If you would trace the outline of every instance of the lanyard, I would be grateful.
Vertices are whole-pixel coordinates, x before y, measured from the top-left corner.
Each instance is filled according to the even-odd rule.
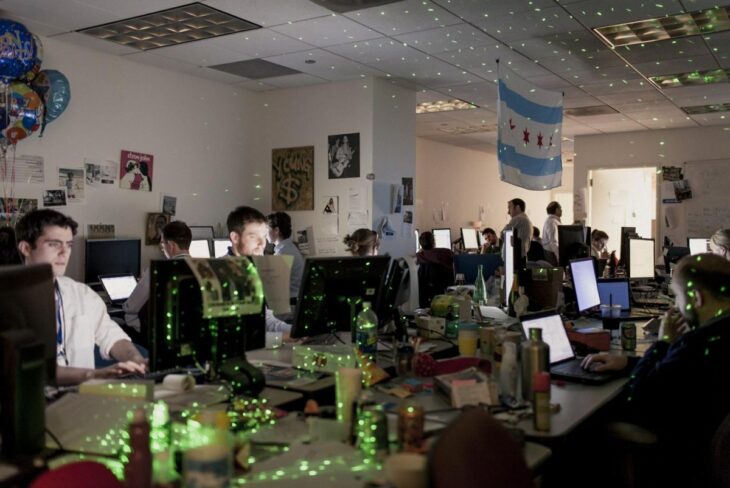
[[[57,329],[56,340],[58,353],[57,356],[62,359],[65,365],[68,366],[68,360],[66,355],[66,351],[64,333],[64,327],[65,323],[64,318],[64,310],[63,301],[59,286],[57,281],[54,281],[56,304],[56,317]]]

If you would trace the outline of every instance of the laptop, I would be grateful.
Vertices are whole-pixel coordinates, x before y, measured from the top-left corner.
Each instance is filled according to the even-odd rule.
[[[529,338],[529,328],[541,328],[543,341],[547,343],[550,349],[550,373],[554,377],[582,383],[599,385],[610,381],[616,377],[616,373],[599,373],[581,368],[580,364],[582,360],[576,357],[574,353],[560,315],[553,310],[522,316],[521,323],[525,336]]]
[[[137,280],[133,274],[129,273],[130,274],[107,275],[99,276],[101,283],[109,298],[110,305],[121,306],[129,297],[137,284]]]
[[[625,278],[611,278],[609,279],[599,279],[597,283],[600,300],[600,304],[606,304],[621,305],[621,311],[619,319],[640,319],[656,315],[643,310],[632,310],[632,299],[629,280]]]

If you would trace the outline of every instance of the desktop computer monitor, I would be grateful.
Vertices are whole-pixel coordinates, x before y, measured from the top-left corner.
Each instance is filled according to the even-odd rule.
[[[416,255],[420,250],[420,241],[419,243],[420,234],[418,229],[416,229],[414,230],[415,240],[415,249]]]
[[[136,277],[140,277],[140,267],[141,239],[87,239],[85,252],[85,275],[84,282],[89,283],[98,283],[100,275],[111,275],[132,274]]]
[[[209,242],[207,239],[195,239],[192,240],[189,248],[189,252],[192,257],[197,258],[210,258],[211,256]]]
[[[477,231],[477,235],[479,248],[480,250],[483,245],[485,241],[483,236],[482,231]]]
[[[479,243],[478,232],[475,228],[465,228],[461,227],[461,236],[464,248],[464,249],[469,250],[476,250],[480,247]]]
[[[397,259],[392,259],[389,265],[386,277],[379,296],[374,305],[374,310],[378,318],[379,327],[383,327],[393,319],[398,327],[403,326],[398,310],[398,306],[407,299],[407,294],[409,291],[410,280],[408,266],[402,257]],[[399,332],[406,333],[403,327]]]
[[[214,239],[214,230],[212,226],[189,226],[192,235],[192,239],[196,240],[199,239]]]
[[[256,314],[213,318],[204,318],[202,289],[186,259],[174,260],[155,260],[151,261],[149,310],[150,324],[146,333],[150,350],[150,367],[152,371],[181,367],[185,368],[208,363],[220,368],[227,361],[237,358],[245,358],[245,350],[265,347],[265,323],[263,307]],[[229,259],[210,260],[221,264]],[[208,260],[193,260],[197,263]]]
[[[601,304],[621,305],[622,311],[627,311],[631,309],[630,298],[630,288],[628,279],[622,278],[610,278],[606,279],[598,279],[598,290]]]
[[[451,249],[452,245],[451,234],[451,229],[447,228],[442,228],[438,229],[432,229],[433,234],[436,248],[442,248]]]
[[[597,306],[601,303],[595,271],[594,263],[592,258],[583,258],[581,259],[571,260],[569,264],[571,275],[579,312],[583,312]]]
[[[655,275],[655,258],[654,239],[637,239],[631,238],[629,241],[629,266],[627,269],[628,276],[633,279],[654,279]]]
[[[0,333],[15,330],[27,330],[33,333],[35,340],[41,343],[44,347],[43,361],[45,365],[46,383],[55,385],[55,376],[57,357],[54,282],[51,266],[47,264],[37,265],[0,267]]]
[[[558,225],[559,264],[562,268],[568,266],[571,260],[590,256],[590,230],[584,226],[580,225]]]
[[[636,227],[621,227],[620,255],[620,263],[625,267],[623,268],[628,269],[629,255],[629,245],[628,240],[631,238],[637,238]]]
[[[705,238],[688,238],[688,246],[690,254],[693,255],[711,252],[709,245],[711,239]]]
[[[217,239],[213,241],[214,255],[213,257],[218,258],[223,257],[228,255],[228,249],[232,244],[229,239]]]
[[[387,256],[364,257],[308,258],[305,263],[305,268],[296,308],[294,323],[290,333],[292,338],[317,336],[339,332],[352,331],[355,319],[362,307],[362,302],[369,301],[376,312],[380,307],[378,300],[382,295],[381,289],[385,282],[391,259]]]

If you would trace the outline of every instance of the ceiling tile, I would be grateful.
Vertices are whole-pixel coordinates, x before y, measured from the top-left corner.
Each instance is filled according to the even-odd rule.
[[[708,48],[702,38],[698,36],[685,38],[673,39],[648,43],[617,47],[616,52],[626,59],[630,63],[635,64],[656,61],[662,61],[674,59],[685,59],[689,57],[705,55],[709,54]]]
[[[324,16],[331,15],[331,11],[312,2],[299,0],[278,0],[274,3],[270,0],[203,0],[206,4],[265,27]]]
[[[461,49],[470,49],[476,47],[494,43],[494,40],[479,30],[472,27],[467,24],[459,24],[448,27],[433,29],[397,36],[394,37],[399,41],[412,46],[428,54],[432,54]]]
[[[56,39],[110,54],[115,55],[123,55],[141,52],[139,50],[126,46],[87,35],[75,32],[68,32],[70,33],[60,34],[52,37]]]
[[[635,64],[634,67],[646,76],[655,76],[691,72],[696,70],[701,71],[715,69],[719,67],[714,57],[710,55],[703,55],[705,56],[688,57],[684,59],[676,59],[665,61],[658,61]]]
[[[318,47],[324,47],[378,38],[381,34],[343,16],[337,15],[332,15],[324,17],[285,24],[271,28],[275,31]]]
[[[266,84],[274,86],[278,88],[287,88],[327,83],[328,81],[319,77],[304,73],[271,78],[259,80]]]
[[[234,87],[239,87],[251,91],[260,92],[273,90],[278,88],[274,86],[266,83],[260,80],[249,80],[233,84]]]
[[[160,56],[181,61],[199,66],[208,66],[229,63],[243,60],[250,57],[246,55],[220,46],[216,43],[216,38],[209,39],[156,49],[152,51]]]
[[[387,5],[346,13],[345,16],[386,35],[393,36],[418,31],[431,29],[461,23],[460,19],[432,2],[425,0],[405,0]]]
[[[97,9],[101,9],[114,13],[117,19],[123,19],[143,15],[192,3],[195,0],[126,0],[122,1],[116,0],[76,0],[77,3],[83,4],[84,8]]]
[[[66,0],[62,2],[45,0],[2,0],[3,17],[6,11],[12,15],[36,21],[53,29],[53,32],[44,32],[45,35],[61,33],[119,20],[119,16],[111,11],[85,4],[76,0]]]
[[[448,87],[445,91],[449,96],[470,102],[484,108],[489,107],[496,107],[498,92],[497,85],[491,82],[482,82],[466,85]]]
[[[311,45],[289,37],[285,35],[270,29],[260,29],[232,34],[212,39],[211,42],[218,47],[244,54],[246,58],[259,58],[312,49]]]
[[[565,33],[576,30],[582,30],[582,26],[560,7],[551,7],[537,11],[515,12],[509,14],[497,15],[475,19],[474,23],[491,35],[503,41],[512,41],[531,38],[547,36],[554,34]]]
[[[278,64],[331,81],[342,81],[367,76],[384,76],[383,72],[362,64],[354,62],[348,59],[321,49],[314,49],[306,51],[292,53],[266,58],[267,61]]]
[[[588,0],[568,4],[565,8],[582,23],[590,27],[604,26],[660,17],[678,13],[684,10],[678,0],[647,1],[625,0],[612,0],[608,2],[604,0]]]
[[[153,52],[137,52],[137,53],[126,55],[122,58],[153,66],[161,69],[165,69],[178,72],[182,72],[191,74],[197,71],[198,67],[193,64],[161,56]]]

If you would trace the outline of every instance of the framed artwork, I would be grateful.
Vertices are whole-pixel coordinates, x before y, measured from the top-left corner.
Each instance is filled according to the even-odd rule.
[[[277,211],[304,210],[314,210],[314,145],[304,147],[272,149],[272,210]]]
[[[159,245],[161,241],[161,236],[162,230],[165,226],[165,225],[171,221],[171,217],[169,214],[156,212],[157,213],[148,213],[147,215],[145,235],[145,245]]]
[[[152,191],[153,163],[153,155],[133,152],[131,151],[122,150],[120,160],[120,188],[139,191]]]
[[[360,176],[359,143],[359,133],[332,135],[328,136],[328,169],[329,179],[352,178],[356,178]]]

